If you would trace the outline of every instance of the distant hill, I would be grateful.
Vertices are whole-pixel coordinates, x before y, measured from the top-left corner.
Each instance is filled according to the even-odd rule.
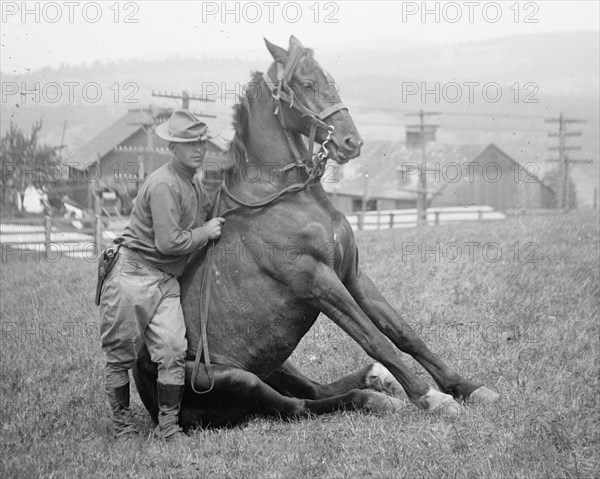
[[[538,175],[555,166],[546,164],[545,159],[555,154],[547,149],[557,142],[546,134],[556,130],[556,125],[543,123],[545,118],[558,116],[561,110],[566,116],[585,119],[587,123],[570,127],[574,131],[582,131],[582,136],[571,139],[570,144],[583,146],[577,155],[597,160],[594,166],[575,166],[572,173],[582,203],[591,203],[594,186],[598,186],[599,130],[599,36],[597,32],[562,33],[522,35],[476,43],[471,42],[442,46],[431,44],[395,44],[382,40],[344,46],[320,47],[316,52],[316,58],[335,78],[342,96],[366,141],[375,140],[404,141],[404,126],[418,120],[405,114],[420,109],[442,112],[442,116],[430,118],[431,122],[439,124],[438,139],[446,143],[495,143],[521,163],[534,162],[539,168]],[[57,96],[48,83],[55,82],[63,88],[60,100],[55,103],[12,95],[0,104],[3,132],[12,120],[27,130],[36,119],[44,120],[43,139],[50,144],[60,144],[65,119],[67,123],[65,135],[66,153],[83,144],[122,115],[127,109],[149,106],[177,106],[176,100],[151,97],[151,90],[177,92],[185,90],[198,94],[214,93],[215,103],[191,103],[191,110],[217,115],[217,119],[206,119],[215,131],[223,131],[226,136],[236,90],[240,92],[254,70],[264,70],[270,62],[267,51],[259,61],[236,58],[185,58],[173,57],[160,61],[119,61],[106,64],[94,63],[88,66],[62,66],[57,69],[47,68],[17,76],[2,71],[2,82],[12,82],[30,89],[38,82],[47,88],[46,97]],[[423,103],[420,94],[403,96],[403,87],[433,88],[446,89],[437,102],[431,93]],[[503,97],[495,103],[482,96],[482,85],[498,83]],[[87,100],[81,88],[92,83],[99,85],[102,95],[95,104],[89,100],[96,90],[89,86]],[[448,101],[456,95],[448,82],[454,82],[461,87],[462,98],[457,102]],[[480,86],[474,87],[474,101],[469,101],[466,82],[479,82]],[[68,98],[68,82],[76,82],[73,99]],[[536,103],[525,103],[528,93]],[[125,103],[127,97],[137,103]]]

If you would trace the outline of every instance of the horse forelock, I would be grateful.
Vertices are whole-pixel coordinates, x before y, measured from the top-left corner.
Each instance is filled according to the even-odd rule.
[[[302,56],[298,62],[298,73],[304,74],[308,74],[313,72],[318,66],[317,62],[314,59],[314,53],[312,49],[306,48]]]

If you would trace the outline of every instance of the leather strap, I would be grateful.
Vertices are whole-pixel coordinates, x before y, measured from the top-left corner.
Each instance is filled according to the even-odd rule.
[[[214,386],[214,373],[212,369],[208,344],[207,329],[211,292],[212,279],[211,275],[213,266],[214,250],[217,240],[210,240],[207,252],[205,264],[206,267],[204,272],[201,293],[200,297],[202,302],[200,313],[200,332],[201,336],[194,363],[191,380],[191,386],[193,391],[198,394],[205,394],[211,391]],[[208,390],[200,391],[196,389],[195,384],[199,368],[200,362],[202,355],[204,358],[204,363],[210,383]],[[219,189],[216,196],[214,205],[211,214],[211,219],[215,217],[218,212],[221,193],[221,189]]]

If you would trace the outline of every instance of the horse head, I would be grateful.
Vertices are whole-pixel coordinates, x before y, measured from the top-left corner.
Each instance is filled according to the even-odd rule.
[[[313,57],[313,50],[304,47],[292,34],[290,38],[288,51],[265,40],[266,45],[274,60],[272,64],[263,76],[276,102],[283,101],[285,107],[279,111],[282,126],[294,135],[302,134],[325,146],[330,158],[339,164],[343,164],[359,155],[363,142],[347,109],[341,102],[335,82],[329,73],[321,67]]]

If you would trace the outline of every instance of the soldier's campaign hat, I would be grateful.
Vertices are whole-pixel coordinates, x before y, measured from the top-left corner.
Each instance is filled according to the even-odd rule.
[[[205,141],[211,138],[208,134],[208,126],[187,110],[175,110],[172,114],[169,120],[159,125],[155,129],[156,135],[165,140],[171,142],[186,142]]]

